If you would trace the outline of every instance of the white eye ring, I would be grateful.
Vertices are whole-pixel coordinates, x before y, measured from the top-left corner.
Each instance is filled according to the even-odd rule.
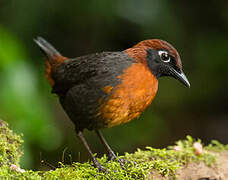
[[[170,62],[170,58],[171,59],[169,54],[167,53],[169,52],[164,51],[160,50],[162,51],[158,51],[159,56],[160,56],[162,61],[166,63]]]

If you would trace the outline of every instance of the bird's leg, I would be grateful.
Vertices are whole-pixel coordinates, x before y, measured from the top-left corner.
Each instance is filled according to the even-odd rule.
[[[96,130],[96,132],[103,145],[105,146],[105,148],[108,153],[108,159],[109,161],[114,160],[118,157],[116,155],[108,144],[107,142],[99,130]]]
[[[106,172],[105,168],[101,165],[93,155],[93,154],[85,138],[82,133],[82,131],[76,131],[77,135],[82,142],[85,147],[89,153],[92,159],[94,165],[98,170],[100,172]]]
[[[104,145],[108,153],[108,159],[109,161],[117,159],[117,156],[116,155],[110,147],[105,139],[99,130],[96,130],[96,132],[103,145]],[[122,167],[123,167],[125,163],[130,163],[129,161],[124,159],[118,158],[118,161]],[[135,162],[132,163],[136,164]]]

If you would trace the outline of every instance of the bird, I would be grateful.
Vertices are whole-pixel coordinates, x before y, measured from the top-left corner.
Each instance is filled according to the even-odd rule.
[[[169,42],[159,39],[152,39],[144,40],[125,50],[113,52],[103,52],[86,55],[74,58],[69,58],[62,55],[51,44],[41,37],[38,37],[34,40],[46,57],[45,66],[45,76],[52,88],[51,92],[57,95],[62,106],[69,118],[75,124],[75,131],[78,137],[87,150],[92,160],[95,167],[100,171],[106,170],[96,159],[83,134],[84,129],[95,131],[107,151],[108,160],[113,160],[117,159],[121,163],[125,161],[118,158],[103,136],[100,130],[104,128],[109,128],[129,122],[134,119],[138,118],[143,111],[151,104],[158,90],[158,78],[166,76],[173,77],[189,88],[190,84],[184,73],[180,56],[176,49]]]

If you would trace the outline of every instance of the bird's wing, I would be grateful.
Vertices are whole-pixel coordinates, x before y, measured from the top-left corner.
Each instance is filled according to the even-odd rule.
[[[76,85],[83,84],[87,84],[94,88],[100,88],[104,87],[108,85],[115,85],[115,83],[118,83],[117,77],[128,67],[132,64],[135,60],[131,58],[124,52],[105,52],[101,53],[98,53],[79,57],[74,59],[70,59],[66,60],[57,68],[55,73],[53,73],[53,77],[55,84],[54,84],[52,92],[58,94],[64,94],[71,88]]]

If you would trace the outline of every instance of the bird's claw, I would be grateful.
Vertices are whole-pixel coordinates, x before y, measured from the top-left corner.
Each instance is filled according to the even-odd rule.
[[[118,157],[113,153],[110,153],[108,157],[108,162],[116,160],[120,163],[121,167],[124,169],[127,164],[130,165],[133,163],[135,166],[136,164],[136,162],[129,161],[125,159],[120,158],[116,158]]]
[[[123,169],[126,165],[133,165],[131,164],[136,165],[136,162],[132,161],[127,161],[129,160],[119,158],[118,161]]]
[[[107,171],[105,167],[101,165],[98,167],[97,166],[97,171],[100,172],[106,173]]]
[[[94,165],[97,169],[98,172],[102,172],[105,173],[107,172],[106,168],[99,163],[100,162],[95,162]]]
[[[109,162],[113,161],[117,159],[117,157],[114,153],[110,153],[108,156],[108,162]]]

